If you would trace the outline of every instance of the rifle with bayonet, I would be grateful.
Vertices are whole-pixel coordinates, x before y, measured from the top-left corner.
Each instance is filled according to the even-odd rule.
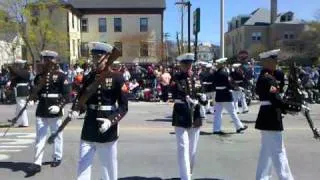
[[[320,139],[320,134],[317,128],[315,127],[310,115],[310,107],[309,109],[307,102],[306,104],[305,98],[302,92],[301,84],[299,84],[298,75],[298,70],[295,63],[293,61],[290,65],[288,80],[289,82],[287,90],[285,94],[285,99],[291,101],[296,102],[302,105],[302,112],[305,117],[306,117],[308,124],[311,129],[315,139]]]

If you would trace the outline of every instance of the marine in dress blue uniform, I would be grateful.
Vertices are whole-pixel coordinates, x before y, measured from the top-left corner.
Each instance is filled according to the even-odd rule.
[[[257,82],[256,87],[256,92],[259,96],[260,102],[261,100],[261,105],[256,122],[255,128],[261,131],[261,147],[257,170],[256,175],[256,180],[267,180],[271,178],[271,169],[273,164],[279,179],[284,180],[293,180],[292,174],[290,170],[282,135],[283,127],[282,118],[282,114],[288,111],[298,111],[301,109],[300,105],[283,101],[280,95],[281,90],[281,86],[277,82],[275,75],[276,71],[277,57],[280,50],[272,50],[259,55],[261,60],[263,64],[263,68]]]
[[[200,128],[202,124],[202,119],[200,113],[200,104],[206,104],[205,99],[198,94],[195,84],[196,80],[196,76],[192,71],[192,64],[194,61],[194,54],[190,53],[186,53],[176,58],[180,63],[180,67],[181,71],[175,74],[174,74],[171,85],[172,95],[174,100],[173,115],[172,125],[174,126],[176,135],[178,156],[178,160],[180,176],[181,180],[191,180],[192,171],[194,165],[198,141],[200,132]]]
[[[205,112],[209,114],[213,113],[213,109],[214,101],[215,93],[213,85],[214,85],[213,80],[213,74],[212,64],[206,64],[205,69],[206,70],[199,75],[201,75],[200,78],[203,92],[206,96],[206,98],[208,102],[206,106],[205,107]]]
[[[36,132],[35,153],[34,164],[30,165],[27,170],[29,175],[37,173],[41,171],[41,168],[44,151],[43,150],[45,145],[48,127],[52,133],[56,132],[62,121],[63,112],[63,108],[66,103],[68,94],[68,90],[67,85],[68,83],[65,75],[57,69],[57,63],[58,53],[54,51],[46,50],[41,52],[41,57],[43,65],[43,69],[47,68],[46,72],[44,71],[36,75],[34,82],[36,88],[42,86],[37,95],[37,99],[39,102],[36,109]],[[51,166],[55,167],[59,166],[62,160],[63,152],[63,134],[60,132],[54,142],[54,148],[52,158]]]
[[[213,130],[213,134],[219,134],[217,135],[226,134],[221,130],[222,120],[222,112],[223,108],[226,108],[232,119],[236,129],[236,132],[239,133],[247,129],[247,126],[244,126],[238,117],[236,112],[235,109],[233,101],[232,90],[234,90],[234,86],[232,85],[230,80],[231,80],[227,69],[226,69],[224,65],[227,59],[228,58],[223,58],[216,60],[217,66],[217,70],[214,75],[214,81],[213,79],[215,89],[216,91],[215,102],[216,100],[214,117]]]
[[[108,69],[104,69],[110,55],[114,47],[105,43],[93,42],[90,43],[91,49],[91,53],[93,57],[93,69],[84,79],[84,83],[83,90],[87,88],[92,83],[101,76],[102,70],[108,73],[104,80],[99,84],[97,89],[86,103],[86,114],[81,134],[80,151],[80,158],[78,165],[77,180],[87,180],[91,179],[91,168],[95,152],[97,152],[102,165],[102,180],[118,180],[117,144],[119,136],[119,122],[126,114],[128,110],[127,88],[126,88],[124,79],[121,73],[112,71],[110,66]],[[74,110],[71,114],[73,118],[79,114],[79,111],[74,108]],[[80,96],[84,93],[81,90]]]
[[[235,109],[237,113],[239,113],[238,102],[240,101],[242,109],[242,113],[247,113],[249,110],[248,105],[247,107],[246,99],[244,91],[246,81],[244,72],[242,71],[240,63],[236,63],[232,65],[233,69],[231,73],[230,74],[232,81],[235,87],[232,93],[233,94],[234,104]]]
[[[10,86],[14,89],[16,98],[16,116],[20,111],[25,105],[30,91],[30,73],[29,73],[27,68],[26,67],[26,62],[28,61],[22,60],[16,60],[14,64],[14,65],[9,67],[11,76],[12,77]],[[19,118],[17,122],[19,128],[20,127],[28,127],[29,125],[28,119],[27,110],[24,110]]]

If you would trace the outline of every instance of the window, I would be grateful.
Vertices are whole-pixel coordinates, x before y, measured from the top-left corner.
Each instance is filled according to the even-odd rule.
[[[82,42],[81,45],[80,49],[81,47],[81,56],[84,57],[89,57],[89,50],[88,43],[84,42]]]
[[[81,31],[84,32],[88,32],[88,19],[81,19]]]
[[[72,27],[74,30],[74,25],[75,25],[74,21],[74,17],[73,14],[71,14],[72,18]]]
[[[290,32],[285,32],[284,35],[284,39],[294,39],[295,37],[294,33]]]
[[[252,35],[252,40],[255,41],[261,41],[261,36],[262,36],[261,32],[253,32]]]
[[[106,22],[106,18],[99,18],[98,22],[99,24],[99,32],[106,32],[107,28]]]
[[[120,18],[114,18],[114,32],[122,32],[122,19]]]
[[[148,30],[148,18],[140,18],[140,32],[147,32]]]
[[[289,37],[289,39],[294,39],[294,34],[290,34]]]
[[[122,56],[122,42],[115,42],[114,45],[120,52],[120,56]]]
[[[140,55],[141,57],[145,57],[148,56],[148,43],[144,42],[141,42],[140,47]]]
[[[76,52],[75,47],[75,40],[72,40],[72,44],[73,56],[75,56],[75,50]]]

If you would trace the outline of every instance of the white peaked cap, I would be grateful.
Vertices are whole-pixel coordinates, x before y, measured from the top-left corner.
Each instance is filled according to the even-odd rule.
[[[194,53],[186,53],[184,54],[183,54],[177,57],[177,61],[180,62],[185,61],[189,61],[193,62],[195,60],[195,56]]]
[[[273,50],[265,52],[259,54],[260,59],[264,59],[274,56],[278,56],[279,52],[280,54],[280,49],[276,49],[274,50]]]
[[[91,51],[95,50],[99,51],[103,51],[107,53],[111,53],[113,49],[113,46],[109,44],[100,42],[90,42],[89,45],[89,49],[90,47]]]

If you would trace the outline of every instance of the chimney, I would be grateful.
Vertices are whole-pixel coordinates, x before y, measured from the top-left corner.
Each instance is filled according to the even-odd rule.
[[[277,18],[277,0],[271,0],[271,12],[270,19],[272,25],[276,20]]]

